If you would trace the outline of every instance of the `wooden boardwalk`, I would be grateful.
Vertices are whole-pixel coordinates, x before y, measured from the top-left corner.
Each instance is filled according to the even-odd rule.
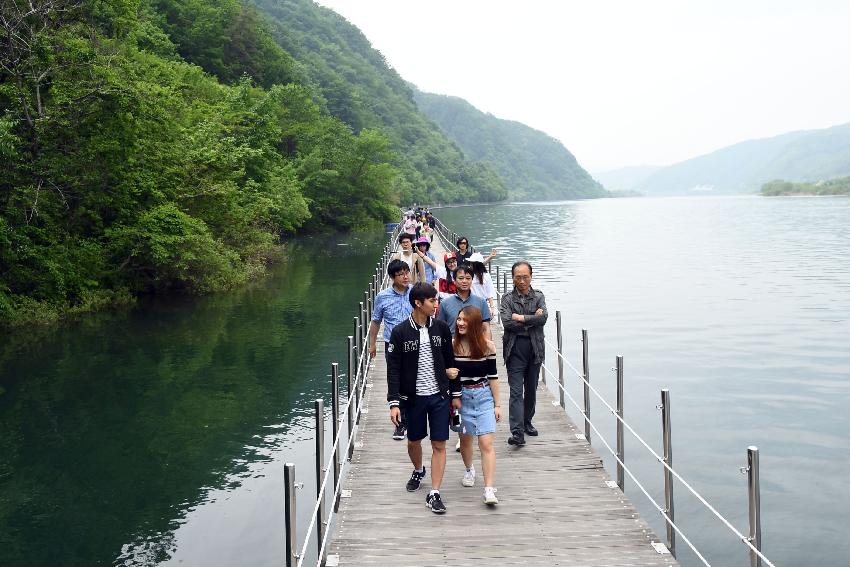
[[[342,488],[351,494],[341,500],[327,563],[343,566],[417,566],[517,565],[540,566],[669,566],[678,564],[669,554],[660,555],[650,543],[662,541],[640,517],[621,491],[606,484],[610,479],[599,458],[567,416],[541,382],[534,422],[540,433],[539,437],[526,436],[527,445],[519,449],[508,445],[508,386],[501,355],[500,326],[493,324],[494,337],[499,353],[499,377],[503,418],[496,431],[498,505],[491,508],[482,503],[483,477],[477,446],[475,450],[476,486],[468,488],[461,485],[464,468],[459,453],[454,451],[455,435],[450,438],[446,471],[441,492],[448,513],[436,516],[424,504],[430,485],[430,444],[423,440],[423,455],[428,474],[419,491],[410,493],[404,488],[412,470],[406,451],[406,442],[393,440],[386,399],[386,375],[382,341],[371,372],[354,455],[344,477]]]

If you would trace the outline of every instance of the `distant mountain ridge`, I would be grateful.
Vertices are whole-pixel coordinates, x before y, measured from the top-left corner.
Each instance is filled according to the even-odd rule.
[[[823,129],[791,132],[770,138],[749,140],[660,169],[636,185],[635,189],[653,195],[678,195],[707,192],[721,194],[756,193],[765,182],[778,179],[800,182],[812,182],[850,175],[850,123]]]
[[[591,172],[592,176],[610,191],[634,191],[650,176],[660,170],[663,166],[640,165],[642,166],[628,166],[610,170],[595,172]]]
[[[420,110],[440,127],[462,150],[468,158],[490,164],[495,167],[503,179],[508,190],[510,200],[551,200],[604,197],[609,193],[581,167],[573,155],[557,140],[540,131],[515,121],[504,120],[483,112],[461,98],[422,92],[411,86],[414,90],[414,99]]]

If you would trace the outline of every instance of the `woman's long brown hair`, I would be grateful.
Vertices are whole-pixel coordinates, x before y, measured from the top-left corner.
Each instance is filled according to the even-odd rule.
[[[473,306],[467,306],[460,311],[458,317],[463,314],[467,324],[467,339],[469,343],[469,357],[473,359],[479,359],[484,358],[488,351],[486,338],[483,329],[483,323],[481,310]],[[461,336],[456,328],[455,334],[453,340],[453,348],[456,353],[460,351]]]

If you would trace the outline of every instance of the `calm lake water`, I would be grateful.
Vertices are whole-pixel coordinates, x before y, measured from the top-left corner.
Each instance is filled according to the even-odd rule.
[[[290,258],[267,278],[239,290],[207,297],[146,301],[129,311],[90,317],[58,329],[24,332],[4,337],[0,349],[0,421],[0,565],[7,567],[107,566],[111,565],[280,566],[284,557],[283,462],[296,462],[298,481],[305,481],[298,523],[305,529],[315,496],[313,469],[313,400],[322,396],[330,407],[329,364],[339,359],[345,369],[346,336],[354,331],[352,321],[387,237],[381,234],[308,239],[291,244]]]
[[[303,530],[312,493],[313,399],[329,396],[329,363],[344,358],[345,338],[384,241],[378,235],[308,239],[292,244],[291,259],[264,280],[239,290],[205,298],[146,301],[129,311],[90,317],[62,327],[3,336],[0,351],[0,519],[0,566],[282,565],[283,552],[283,462],[294,461],[304,482],[298,519]],[[746,464],[746,446],[761,448],[763,539],[766,554],[782,566],[848,565],[850,493],[843,484],[850,461],[850,348],[850,198],[728,198],[630,199],[452,208],[439,211],[439,217],[482,248],[497,247],[502,268],[523,257],[534,263],[535,286],[545,291],[551,311],[563,311],[567,356],[580,369],[580,329],[589,329],[592,382],[613,402],[614,356],[625,356],[626,419],[660,451],[660,388],[671,388],[675,468],[744,533],[747,528],[746,477],[737,470]],[[747,565],[744,547],[677,484],[676,509],[678,522],[714,566]],[[661,467],[627,435],[626,460],[657,500],[664,501]],[[628,478],[626,492],[660,535],[664,529],[656,513]],[[593,400],[593,417],[608,440],[614,441],[614,420]],[[680,558],[685,565],[699,564],[679,541]],[[581,387],[576,377],[569,384],[570,394],[581,400]],[[554,316],[547,335],[554,340]]]
[[[502,269],[521,257],[533,262],[534,285],[546,293],[550,313],[562,310],[566,354],[576,368],[581,369],[580,329],[588,328],[592,382],[615,406],[614,357],[625,356],[625,418],[661,454],[660,389],[671,389],[674,468],[743,533],[748,533],[746,476],[738,468],[746,465],[747,445],[760,447],[763,550],[778,566],[850,565],[850,492],[845,486],[850,460],[850,198],[782,198],[732,197],[728,198],[652,198],[454,208],[437,211],[441,219],[483,251],[496,246]],[[676,520],[713,566],[748,565],[747,551],[737,538],[677,483],[675,487]],[[664,504],[662,468],[627,432],[626,461],[657,501]],[[664,531],[660,516],[627,476],[626,492],[663,539]],[[611,445],[615,440],[614,419],[592,395],[590,412]],[[568,372],[568,391],[581,403],[582,391],[579,379]],[[686,565],[702,565],[678,540],[679,559]],[[555,342],[554,319],[551,315],[546,334]],[[606,469],[614,471],[613,459],[607,458]],[[573,420],[580,424],[578,411],[570,411]],[[555,357],[548,358],[557,374]]]

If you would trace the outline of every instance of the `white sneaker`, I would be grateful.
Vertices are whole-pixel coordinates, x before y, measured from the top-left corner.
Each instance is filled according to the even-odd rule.
[[[496,496],[497,489],[492,487],[484,487],[483,499],[485,504],[490,505],[495,505],[499,502]]]
[[[476,473],[474,467],[473,467],[465,471],[464,476],[461,482],[464,487],[470,487],[474,486]]]

